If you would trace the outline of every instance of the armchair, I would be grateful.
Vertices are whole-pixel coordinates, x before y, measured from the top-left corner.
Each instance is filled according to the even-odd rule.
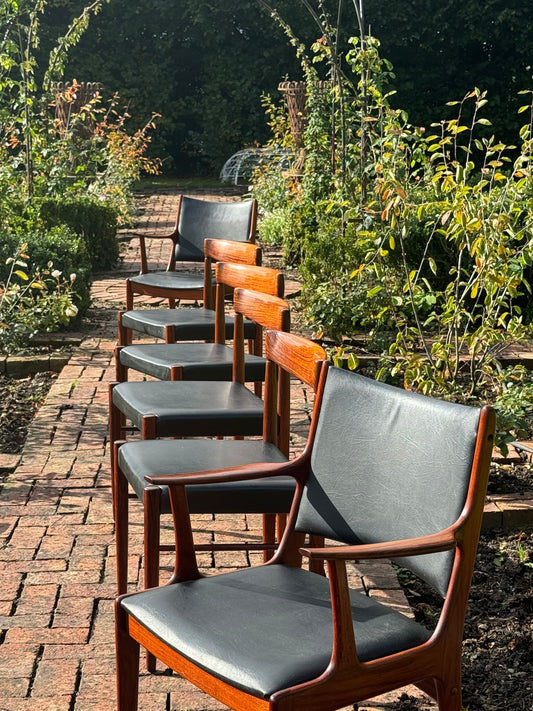
[[[257,204],[255,200],[236,202],[215,202],[180,196],[175,228],[172,234],[162,237],[172,242],[168,266],[166,272],[148,272],[145,235],[140,235],[141,273],[126,280],[126,309],[132,311],[134,295],[139,294],[163,297],[169,300],[169,306],[173,307],[176,300],[184,298],[202,301],[204,297],[204,285],[202,272],[183,271],[175,269],[179,262],[204,262],[204,242],[205,238],[230,240],[241,242],[254,242],[257,217]]]
[[[260,711],[333,711],[413,682],[437,700],[440,711],[461,711],[461,635],[482,517],[495,425],[494,411],[488,407],[477,409],[427,398],[325,365],[322,372],[307,449],[302,456],[289,463],[251,466],[173,477],[150,477],[150,483],[169,486],[176,537],[176,566],[170,584],[116,599],[118,711],[136,711],[139,643],[202,690],[233,709]],[[196,565],[184,486],[289,475],[295,478],[297,490],[285,533],[275,557],[263,566],[202,578]],[[444,598],[442,612],[434,633],[373,598],[348,588],[346,565],[347,560],[391,558],[429,582]],[[300,568],[301,558],[327,562],[328,578]],[[331,538],[342,545],[311,548],[303,542],[308,534]]]

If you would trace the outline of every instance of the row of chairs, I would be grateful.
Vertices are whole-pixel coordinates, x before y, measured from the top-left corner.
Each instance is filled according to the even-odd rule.
[[[117,353],[117,383],[110,396],[114,516],[116,521],[119,596],[116,603],[118,711],[137,710],[139,646],[231,708],[257,711],[337,709],[412,682],[438,700],[440,711],[461,711],[461,635],[482,515],[495,424],[493,411],[433,400],[330,366],[321,347],[290,332],[289,309],[279,290],[266,288],[264,280],[274,272],[258,266],[258,250],[251,264],[233,263],[231,241],[207,239],[202,295],[210,306],[211,270],[215,262],[216,306],[211,315],[211,335],[198,337],[215,343],[179,344],[177,323],[187,309],[169,309],[164,326],[164,344],[131,346],[128,332],[143,316],[130,309],[121,319],[121,343]],[[276,551],[264,565],[206,578],[198,570],[189,512],[238,512],[269,513],[262,543]],[[393,559],[435,587],[445,600],[437,628],[431,632],[382,603],[348,587],[347,563],[353,559]],[[126,595],[128,484],[145,504],[145,592]],[[291,374],[317,390],[310,432],[304,453],[288,461],[289,379]],[[175,570],[168,584],[159,587],[159,517],[170,509],[175,529]],[[224,305],[230,289],[235,313],[232,353],[225,344],[228,333]],[[279,546],[274,546],[272,515],[290,511]],[[165,380],[127,383],[127,369],[134,368]],[[126,418],[141,430],[142,440],[124,442]],[[148,334],[160,317],[152,312],[141,329]],[[204,437],[260,435],[262,439],[208,439]],[[244,383],[264,381],[264,402],[257,384],[253,393]],[[244,355],[246,339],[254,341],[251,354]]]

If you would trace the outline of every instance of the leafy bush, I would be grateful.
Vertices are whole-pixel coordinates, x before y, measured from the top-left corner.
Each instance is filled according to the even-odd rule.
[[[379,41],[369,36],[349,40],[352,49],[339,51],[335,29],[323,14],[324,37],[313,47],[313,62],[288,31],[300,51],[307,82],[307,126],[304,137],[305,165],[296,191],[285,174],[284,198],[274,209],[293,224],[283,224],[283,234],[298,234],[299,245],[290,244],[292,254],[299,251],[304,284],[303,297],[309,318],[317,330],[338,339],[366,325],[372,339],[389,344],[376,376],[429,395],[469,403],[493,400],[500,391],[508,393],[500,410],[508,434],[518,430],[525,418],[533,432],[533,411],[522,406],[517,387],[509,391],[499,358],[507,344],[525,339],[531,331],[524,319],[521,304],[530,300],[533,257],[533,91],[519,111],[527,117],[514,147],[487,136],[488,120],[482,115],[487,101],[485,93],[476,88],[459,101],[451,102],[457,116],[434,125],[431,131],[410,125],[405,112],[391,109],[389,102],[392,67],[379,56]],[[267,174],[260,183],[260,192],[281,194],[277,179]],[[326,61],[332,81],[325,85],[318,81],[315,65]],[[500,443],[505,446],[507,437],[500,432]]]
[[[104,270],[114,268],[117,263],[119,251],[116,235],[117,225],[117,214],[115,209],[102,202],[98,203],[86,198],[72,199],[46,198],[38,202],[38,211],[46,227],[66,225],[74,232],[83,238],[90,256],[93,270]]]
[[[157,172],[158,161],[146,157],[154,116],[135,132],[127,127],[129,116],[124,109],[119,109],[117,96],[105,102],[94,86],[87,95],[78,82],[53,84],[62,77],[70,49],[74,47],[88,27],[90,18],[100,10],[105,0],[96,0],[85,7],[51,49],[48,64],[38,60],[38,49],[42,38],[41,25],[48,4],[44,2],[10,2],[2,4],[2,41],[0,49],[0,166],[0,278],[3,282],[2,300],[7,322],[5,338],[13,344],[37,328],[48,330],[72,319],[71,295],[81,313],[90,304],[91,257],[95,270],[115,267],[118,254],[116,235],[117,218],[128,222],[132,201],[132,186],[142,171]],[[25,277],[20,269],[12,270],[14,253],[18,262],[23,261],[33,278],[23,288]],[[27,245],[27,256],[23,256],[22,244]],[[50,107],[56,105],[56,117]]]
[[[30,223],[24,228],[21,224],[16,232],[4,233],[0,245],[0,282],[8,283],[11,269],[9,261],[13,255],[19,253],[22,245],[26,245],[26,252],[28,256],[25,263],[27,270],[31,273],[42,273],[53,271],[60,271],[64,279],[70,280],[70,275],[75,275],[71,288],[75,304],[80,313],[84,313],[90,304],[91,268],[90,258],[83,239],[64,226],[55,227],[49,230],[38,228]]]
[[[7,274],[6,278],[0,281],[0,352],[11,353],[28,345],[32,336],[39,332],[50,332],[68,324],[78,313],[78,308],[73,302],[72,286],[75,280],[75,275],[64,278],[59,270],[47,269],[28,270],[29,257],[26,252],[27,244],[22,244],[13,257],[10,257],[0,265]]]

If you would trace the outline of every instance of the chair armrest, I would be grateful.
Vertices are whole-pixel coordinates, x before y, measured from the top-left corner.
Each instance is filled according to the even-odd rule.
[[[434,553],[452,549],[457,545],[456,527],[451,527],[436,534],[403,540],[374,544],[320,548],[300,548],[299,552],[312,560],[326,559],[330,586],[333,626],[333,647],[329,670],[332,675],[339,674],[340,679],[347,675],[363,673],[363,666],[357,654],[357,642],[352,621],[352,613],[346,566],[346,559],[363,559],[390,558],[428,553]]]
[[[168,234],[147,234],[143,232],[129,231],[128,232],[129,235],[141,238],[152,239],[169,239],[176,240],[176,234],[175,232]]]
[[[380,543],[349,546],[328,547],[320,548],[301,548],[299,552],[304,556],[312,560],[364,560],[401,557],[434,553],[451,550],[457,546],[456,527],[445,529],[437,533],[414,538]]]
[[[145,477],[146,481],[156,486],[180,486],[198,484],[210,484],[259,479],[270,477],[292,476],[296,479],[301,478],[303,469],[297,465],[298,459],[289,462],[277,464],[250,464],[224,469],[153,476]]]
[[[130,232],[130,234],[139,238],[140,244],[140,258],[141,264],[140,273],[144,274],[148,272],[146,249],[146,239],[169,239],[174,242],[176,239],[176,232],[169,234],[164,235],[154,234],[148,234],[136,232]]]

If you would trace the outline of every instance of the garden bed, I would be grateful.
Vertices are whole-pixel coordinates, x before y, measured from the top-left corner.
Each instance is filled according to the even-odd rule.
[[[9,454],[16,454],[22,451],[29,427],[40,405],[44,400],[57,375],[47,372],[37,373],[30,377],[16,379],[0,374],[0,453]]]
[[[463,648],[463,707],[469,711],[531,711],[533,695],[533,533],[492,531],[481,536],[467,611]],[[400,580],[417,620],[431,628],[438,612],[440,601],[432,591],[419,581],[400,574]],[[417,711],[425,708],[424,702],[406,696],[396,711]]]

